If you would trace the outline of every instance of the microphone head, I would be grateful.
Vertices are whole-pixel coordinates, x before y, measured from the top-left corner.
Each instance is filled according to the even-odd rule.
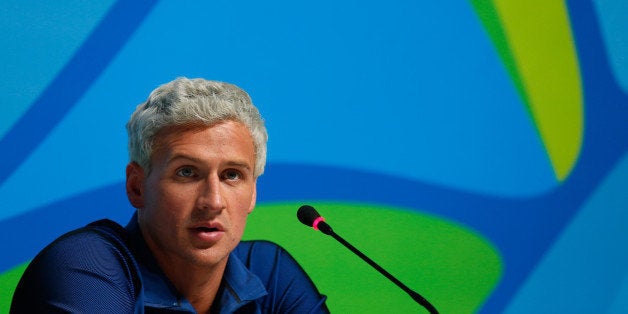
[[[302,223],[310,227],[313,227],[313,223],[317,218],[321,217],[319,213],[312,206],[308,205],[303,205],[298,209],[297,213],[297,217],[301,223]]]
[[[331,226],[324,221],[325,220],[312,206],[308,205],[303,205],[298,209],[297,213],[297,217],[301,222],[307,226],[311,227],[315,230],[319,230],[325,234],[330,235],[334,234],[333,230],[332,230]]]

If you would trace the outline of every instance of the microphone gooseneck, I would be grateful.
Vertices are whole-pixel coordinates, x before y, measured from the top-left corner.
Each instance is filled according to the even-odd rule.
[[[313,228],[331,236],[366,262],[408,294],[413,300],[421,305],[432,314],[438,314],[437,309],[428,301],[422,296],[408,287],[368,257],[333,231],[333,229],[325,222],[323,217],[310,205],[302,205],[297,212],[297,217],[301,223]]]

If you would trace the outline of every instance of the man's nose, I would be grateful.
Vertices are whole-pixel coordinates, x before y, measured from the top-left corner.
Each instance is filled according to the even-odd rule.
[[[197,200],[197,207],[201,209],[208,210],[216,211],[224,209],[224,200],[222,196],[221,189],[220,178],[216,174],[208,176],[200,188],[199,194]]]

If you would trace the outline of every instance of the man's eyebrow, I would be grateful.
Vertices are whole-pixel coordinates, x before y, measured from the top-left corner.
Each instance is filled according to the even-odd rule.
[[[202,161],[201,159],[190,156],[183,154],[176,154],[167,159],[167,164],[169,164],[175,161],[182,160],[186,160],[197,163],[202,163]]]
[[[243,168],[247,170],[252,170],[252,167],[247,162],[241,161],[231,161],[227,163],[227,165],[232,167]]]
[[[188,161],[195,163],[203,164],[205,163],[202,159],[187,155],[183,154],[175,154],[167,160],[167,163],[170,164],[173,162],[181,160]],[[251,170],[253,169],[251,165],[247,162],[242,160],[234,160],[226,162],[226,165],[231,167],[242,168],[247,170]]]

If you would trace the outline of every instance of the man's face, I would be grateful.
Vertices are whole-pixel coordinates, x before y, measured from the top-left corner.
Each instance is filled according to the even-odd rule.
[[[144,237],[151,250],[161,264],[199,266],[203,267],[226,263],[226,258],[239,242],[242,236],[248,214],[252,212],[256,198],[256,180],[254,176],[255,154],[253,140],[247,128],[239,122],[228,121],[209,127],[184,128],[180,127],[163,130],[157,136],[151,160],[152,168],[148,174],[138,165],[132,162],[127,168],[127,193],[131,202],[138,210],[138,221]]]

